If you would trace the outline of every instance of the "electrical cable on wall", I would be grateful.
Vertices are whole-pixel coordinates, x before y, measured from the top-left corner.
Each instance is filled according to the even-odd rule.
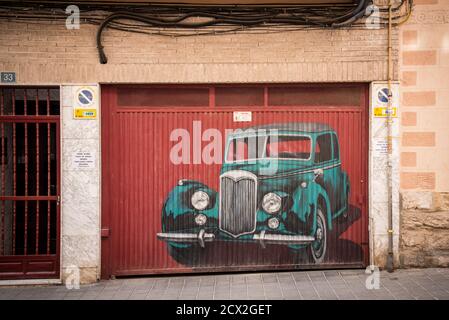
[[[87,23],[99,26],[96,37],[97,47],[100,59],[100,63],[105,64],[107,60],[102,43],[102,35],[107,28],[116,30],[153,35],[176,37],[212,35],[241,32],[266,33],[294,31],[308,29],[334,29],[346,27],[357,28],[366,28],[361,19],[367,15],[367,8],[372,4],[372,0],[359,0],[356,4],[326,5],[226,5],[219,6],[189,5],[167,5],[157,4],[135,5],[122,5],[80,4],[81,20]],[[0,19],[13,19],[17,21],[23,21],[36,20],[50,22],[66,19],[65,8],[67,3],[61,2],[59,7],[54,4],[50,7],[44,4],[38,5],[25,1],[9,7],[0,6]],[[393,26],[401,23],[409,17],[413,4],[413,0],[402,0],[400,4],[390,9],[396,14],[392,19]],[[379,27],[387,27],[389,19],[383,16],[390,12],[385,8],[379,8],[380,13],[379,22]]]

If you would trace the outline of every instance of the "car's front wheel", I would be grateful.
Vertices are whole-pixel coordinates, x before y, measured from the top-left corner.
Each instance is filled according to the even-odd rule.
[[[316,223],[316,228],[314,234],[315,241],[311,243],[309,247],[311,260],[316,264],[320,264],[320,263],[324,262],[326,255],[328,235],[327,233],[326,218],[320,205],[317,210]]]

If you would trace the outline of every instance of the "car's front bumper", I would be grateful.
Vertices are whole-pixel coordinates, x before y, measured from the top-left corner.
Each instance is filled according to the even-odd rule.
[[[211,233],[206,233],[204,229],[203,229],[198,233],[158,233],[157,236],[160,240],[181,243],[193,243],[198,242],[201,247],[205,247],[205,242],[210,242],[215,240],[215,234]]]
[[[242,241],[254,241],[259,242],[262,247],[265,247],[265,244],[283,244],[287,245],[296,244],[308,244],[316,240],[313,236],[297,235],[292,235],[270,234],[262,231],[259,233],[253,234],[252,238],[246,238]],[[183,243],[198,243],[201,247],[205,247],[205,242],[212,242],[216,240],[215,234],[206,232],[202,229],[199,233],[158,233],[157,236],[160,240],[172,242]],[[228,238],[228,239],[232,241],[232,238]],[[235,240],[239,240],[236,237]]]

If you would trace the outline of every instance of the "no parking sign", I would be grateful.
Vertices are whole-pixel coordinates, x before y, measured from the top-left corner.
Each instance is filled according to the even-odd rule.
[[[74,119],[91,120],[97,118],[97,110],[96,105],[97,103],[96,88],[88,87],[81,87],[76,91],[75,100],[74,115]]]
[[[394,93],[390,91],[388,87],[380,87],[377,91],[377,106],[373,107],[373,111],[374,117],[386,118],[386,117],[390,116],[394,118],[398,116],[397,112],[398,112],[397,108],[394,104],[394,100],[395,98]],[[390,99],[391,100],[390,107],[389,104]]]

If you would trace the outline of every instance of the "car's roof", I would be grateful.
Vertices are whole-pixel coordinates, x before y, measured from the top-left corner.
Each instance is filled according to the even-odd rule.
[[[248,128],[256,131],[261,130],[271,130],[290,131],[303,132],[312,133],[330,131],[334,131],[329,125],[320,123],[300,122],[291,122],[289,123],[279,123],[264,125],[256,126]]]

